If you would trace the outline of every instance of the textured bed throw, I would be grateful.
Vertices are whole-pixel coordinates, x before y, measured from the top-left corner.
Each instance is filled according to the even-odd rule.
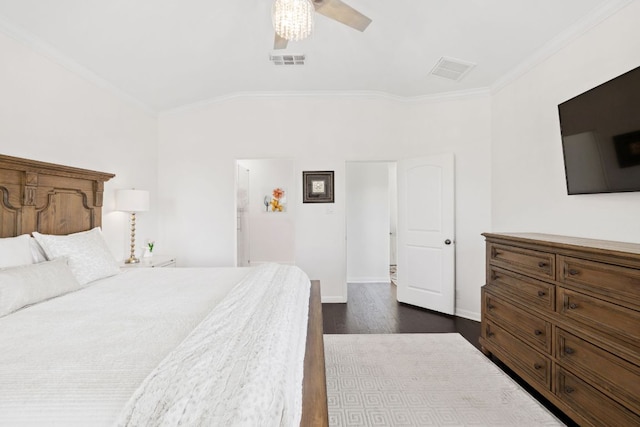
[[[243,280],[202,322],[145,380],[122,412],[118,426],[294,426],[299,424],[301,416],[301,397],[306,331],[307,320],[310,285],[308,277],[297,267],[268,264],[257,268],[256,272]]]
[[[325,347],[330,426],[473,426],[477,427],[550,426],[564,425],[459,334],[390,334],[386,335],[324,335]]]

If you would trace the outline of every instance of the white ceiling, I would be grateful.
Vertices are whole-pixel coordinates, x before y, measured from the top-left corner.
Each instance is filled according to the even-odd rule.
[[[242,93],[337,92],[378,92],[400,97],[419,97],[471,91],[493,87],[525,62],[599,21],[630,0],[344,0],[374,21],[363,34],[316,13],[315,33],[307,40],[291,43],[283,53],[307,54],[305,66],[276,66],[268,60],[274,42],[270,16],[272,0],[0,0],[0,30],[45,52],[63,64],[116,89],[155,111],[162,111],[208,100]],[[455,82],[428,74],[442,55],[478,64],[461,82]]]

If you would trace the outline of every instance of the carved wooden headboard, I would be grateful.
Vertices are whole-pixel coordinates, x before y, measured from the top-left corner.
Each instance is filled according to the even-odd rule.
[[[67,234],[90,229],[97,226],[101,226],[104,183],[116,175],[105,173],[31,160],[2,155],[0,155],[0,237],[11,237],[36,231],[46,234]]]

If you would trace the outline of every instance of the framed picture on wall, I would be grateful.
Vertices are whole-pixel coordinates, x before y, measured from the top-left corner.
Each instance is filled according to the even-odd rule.
[[[334,203],[334,171],[303,171],[303,203]]]

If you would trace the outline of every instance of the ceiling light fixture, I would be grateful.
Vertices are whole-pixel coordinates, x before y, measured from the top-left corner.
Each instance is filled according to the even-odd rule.
[[[311,0],[275,0],[272,9],[272,20],[274,29],[277,35],[287,40],[291,40],[296,41],[305,39],[310,35],[313,29],[313,15],[315,10]]]

